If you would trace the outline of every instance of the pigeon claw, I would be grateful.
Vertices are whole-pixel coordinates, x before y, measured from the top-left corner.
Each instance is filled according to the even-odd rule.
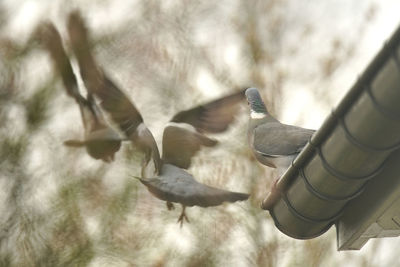
[[[185,212],[185,208],[187,207],[183,206],[182,212],[177,222],[180,223],[180,224],[181,229],[183,224],[184,218],[189,224],[190,222]]]

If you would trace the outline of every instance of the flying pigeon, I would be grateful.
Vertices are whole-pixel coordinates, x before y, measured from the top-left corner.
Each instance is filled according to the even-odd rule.
[[[167,207],[169,210],[173,209],[173,202],[182,204],[182,211],[178,221],[182,227],[184,218],[188,223],[189,221],[184,208],[194,206],[207,207],[220,205],[224,202],[234,202],[248,199],[249,195],[244,193],[233,192],[213,187],[197,182],[192,175],[185,170],[190,167],[191,158],[204,146],[211,147],[216,145],[217,141],[209,138],[193,130],[173,124],[169,124],[164,130],[162,144],[163,144],[162,169],[158,176],[153,178],[140,178],[141,181],[156,198],[167,201]]]
[[[125,94],[111,81],[97,64],[91,54],[85,26],[79,13],[75,12],[69,16],[68,29],[72,48],[77,58],[82,77],[87,89],[99,99],[101,108],[109,114],[111,118],[134,144],[138,146],[145,154],[145,161],[142,166],[142,176],[140,180],[156,198],[167,201],[168,210],[173,208],[172,202],[179,203],[183,206],[182,212],[178,220],[182,226],[184,218],[188,221],[185,211],[186,206],[196,206],[206,207],[219,205],[226,201],[233,202],[240,200],[245,200],[250,196],[247,194],[232,192],[211,187],[196,181],[185,169],[189,168],[193,156],[204,146],[212,147],[216,145],[217,141],[207,137],[202,133],[207,132],[215,133],[224,131],[233,120],[235,113],[235,107],[244,97],[244,92],[242,91],[206,104],[176,114],[165,128],[163,134],[163,154],[161,158],[155,139],[150,131],[146,126],[138,110]],[[151,157],[154,161],[156,177],[150,178],[143,177],[143,171]]]
[[[70,14],[68,21],[68,31],[72,49],[77,59],[82,79],[89,93],[94,94],[100,101],[100,105],[102,109],[111,116],[111,119],[125,135],[128,140],[132,141],[140,151],[144,153],[144,157],[143,166],[147,166],[148,162],[153,158],[156,172],[159,172],[161,167],[160,162],[160,156],[154,138],[152,134],[143,122],[143,118],[134,105],[116,85],[112,82],[98,65],[92,55],[87,36],[87,30],[79,12],[75,11]]]
[[[85,147],[89,155],[96,159],[101,159],[106,162],[110,162],[114,159],[114,155],[120,148],[122,139],[118,133],[108,125],[94,100],[92,95],[88,94],[87,98],[83,97],[79,91],[77,81],[68,58],[62,44],[62,40],[60,34],[52,23],[48,22],[42,24],[38,30],[39,37],[42,42],[48,51],[54,63],[56,68],[61,75],[62,80],[67,93],[70,97],[74,98],[79,106],[85,132],[84,136],[84,140],[68,140],[63,143],[71,147]]]
[[[290,165],[293,160],[301,151],[315,131],[316,130],[306,129],[295,126],[283,124],[269,114],[265,105],[262,100],[261,96],[256,88],[248,88],[245,93],[250,109],[250,120],[248,130],[248,142],[257,160],[263,164],[273,168],[277,168],[279,175],[282,175]]]

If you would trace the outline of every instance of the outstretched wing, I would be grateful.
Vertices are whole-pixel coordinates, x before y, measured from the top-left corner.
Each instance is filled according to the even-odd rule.
[[[162,144],[163,148],[162,154],[162,158],[164,163],[168,163],[179,167],[187,170],[190,166],[192,157],[200,150],[202,146],[212,147],[216,145],[217,141],[213,139],[207,137],[202,134],[197,132],[194,128],[190,129],[191,126],[187,125],[182,125],[171,123],[164,129]]]
[[[53,61],[56,68],[61,76],[65,89],[68,95],[76,100],[80,108],[83,122],[85,128],[88,132],[100,129],[107,127],[105,125],[104,119],[92,97],[89,95],[87,99],[82,96],[79,91],[77,81],[68,57],[63,47],[61,36],[53,24],[47,21],[40,26],[38,31],[41,41],[48,51]]]
[[[63,47],[61,36],[53,24],[49,22],[41,24],[38,30],[38,34],[42,44],[44,44],[50,55],[58,72],[60,73],[64,86],[68,95],[76,99],[79,104],[83,97],[82,97],[78,90],[77,81],[68,57]]]
[[[137,128],[143,121],[142,117],[138,110],[125,94],[111,81],[96,62],[92,55],[88,39],[88,33],[83,20],[78,12],[74,12],[70,14],[68,24],[68,30],[72,48],[77,59],[84,84],[90,93],[93,94],[100,99],[100,106],[110,115],[112,119],[126,135],[128,138],[135,132]]]
[[[139,125],[143,123],[143,119],[141,115],[138,110],[126,95],[104,74],[104,82],[102,86],[98,87],[94,93],[100,100],[100,106],[110,115],[112,119],[126,135],[129,138],[136,130]]]
[[[70,40],[70,44],[78,62],[80,70],[81,75],[86,87],[90,92],[94,93],[98,88],[104,84],[102,70],[97,66],[96,62],[91,53],[91,47],[89,43],[88,35],[88,31],[85,24],[83,19],[78,11],[74,11],[70,13],[68,20],[68,32]]]
[[[88,32],[81,16],[77,11],[70,14],[68,24],[68,30],[72,48],[77,58],[82,78],[88,91],[99,99],[101,108],[109,114],[113,122],[125,133],[126,137],[135,143],[145,154],[146,164],[151,156],[153,159],[158,173],[161,167],[161,162],[157,145],[152,134],[145,125],[142,117],[138,110],[130,100],[107,76],[96,62],[92,55],[88,39]]]
[[[38,31],[40,39],[50,54],[56,68],[60,74],[67,94],[76,100],[80,108],[83,123],[85,130],[85,141],[75,140],[69,140],[64,143],[65,145],[75,147],[85,146],[89,154],[94,158],[109,161],[114,157],[114,153],[118,151],[120,147],[120,137],[113,129],[108,126],[103,117],[91,94],[88,95],[87,99],[82,96],[79,91],[77,81],[68,57],[63,47],[61,37],[54,25],[48,22],[41,25]]]
[[[233,121],[238,109],[238,105],[237,104],[245,99],[244,89],[239,92],[220,98],[208,103],[201,105],[195,107],[178,113],[171,119],[172,122],[183,123],[187,123],[195,127],[197,131],[201,132],[218,133],[225,131],[229,125]]]

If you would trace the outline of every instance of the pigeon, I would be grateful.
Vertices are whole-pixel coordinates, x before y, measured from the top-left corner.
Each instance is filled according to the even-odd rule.
[[[89,93],[95,95],[100,101],[100,105],[103,111],[110,115],[111,119],[124,134],[126,139],[131,141],[145,156],[141,165],[146,167],[152,157],[155,167],[155,172],[159,172],[161,167],[160,162],[160,155],[155,141],[153,135],[144,123],[141,115],[136,107],[104,72],[100,66],[99,67],[91,53],[91,50],[87,36],[88,35],[86,27],[79,11],[75,11],[70,14],[68,21],[68,32],[72,49],[78,62],[81,76],[85,86]]]
[[[162,169],[158,176],[153,178],[140,178],[140,180],[154,196],[166,202],[168,210],[174,209],[173,202],[182,204],[182,211],[178,219],[178,223],[182,226],[184,218],[188,222],[190,222],[185,212],[186,207],[196,206],[205,207],[217,206],[225,202],[233,202],[247,200],[250,194],[229,191],[209,186],[200,182],[196,181],[192,175],[186,171],[190,166],[191,159],[202,146],[212,147],[216,145],[217,141],[209,138],[193,130],[173,124],[169,124],[164,130],[162,143],[163,147],[162,164]]]
[[[233,202],[246,199],[250,196],[244,193],[232,192],[212,187],[198,182],[185,170],[190,167],[192,158],[203,146],[212,147],[216,145],[217,141],[204,135],[205,132],[216,133],[225,131],[234,118],[238,104],[244,99],[244,90],[205,104],[180,112],[173,117],[168,125],[164,128],[162,144],[163,152],[161,157],[156,142],[150,130],[146,126],[140,113],[133,103],[107,76],[92,56],[87,38],[88,34],[83,21],[79,13],[74,12],[69,16],[68,27],[72,49],[77,59],[83,81],[89,92],[99,99],[102,110],[109,114],[110,118],[145,155],[142,165],[142,177],[135,177],[141,181],[156,198],[166,201],[169,210],[173,208],[173,203],[181,203],[182,211],[178,221],[182,225],[184,220],[189,221],[185,211],[186,206],[197,206],[206,207],[219,205],[226,201]],[[155,169],[154,173],[155,177],[146,177],[144,170],[152,157]]]
[[[301,151],[316,130],[307,129],[295,126],[283,124],[270,115],[257,89],[255,88],[248,88],[245,93],[250,109],[250,120],[248,130],[248,139],[249,145],[255,157],[260,163],[273,168],[277,168],[279,175],[282,175],[290,165],[294,159]]]
[[[106,162],[113,161],[115,153],[120,149],[122,138],[114,129],[109,126],[99,108],[95,102],[92,94],[88,94],[87,98],[83,97],[80,93],[78,88],[78,84],[70,62],[62,44],[62,40],[60,34],[52,23],[47,22],[40,25],[37,33],[41,41],[50,54],[56,68],[60,74],[67,94],[75,100],[79,107],[84,128],[84,140],[68,140],[63,143],[67,146],[74,147],[85,147],[89,155],[96,159],[101,159]]]

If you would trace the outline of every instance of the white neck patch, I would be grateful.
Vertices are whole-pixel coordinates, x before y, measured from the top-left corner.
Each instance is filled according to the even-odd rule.
[[[251,109],[250,116],[252,119],[262,119],[266,117],[266,114],[258,112],[256,112],[252,110]]]

